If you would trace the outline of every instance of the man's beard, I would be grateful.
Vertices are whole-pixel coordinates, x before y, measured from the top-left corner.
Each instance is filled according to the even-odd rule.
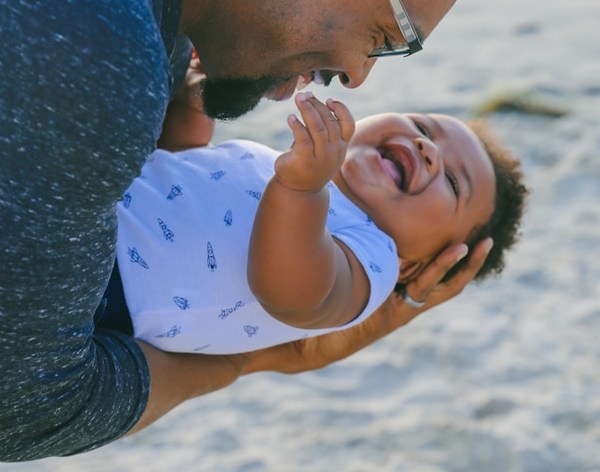
[[[232,120],[240,117],[254,109],[260,101],[268,92],[289,81],[293,77],[278,78],[266,76],[257,79],[241,78],[219,78],[213,79],[205,78],[202,83],[202,96],[204,111],[210,118],[222,120]],[[328,86],[337,73],[324,70],[320,74],[323,85]]]
[[[275,88],[289,80],[289,78],[283,78],[263,77],[258,79],[238,78],[223,78],[211,79],[207,78],[203,81],[202,90],[202,96],[204,111],[210,118],[224,120],[232,120],[240,117],[254,109],[267,92]]]

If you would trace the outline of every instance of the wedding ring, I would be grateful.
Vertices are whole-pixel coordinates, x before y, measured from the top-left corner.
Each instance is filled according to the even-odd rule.
[[[409,296],[405,289],[403,290],[402,290],[401,294],[406,303],[413,308],[417,309],[422,307],[425,303],[425,301],[418,301]]]

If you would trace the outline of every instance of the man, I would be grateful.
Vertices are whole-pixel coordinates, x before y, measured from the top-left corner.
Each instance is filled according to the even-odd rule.
[[[209,79],[206,83],[204,101],[207,112],[214,117],[235,118],[256,104],[261,96],[279,100],[289,98],[299,82],[305,83],[316,80],[327,85],[336,75],[346,87],[353,88],[363,83],[379,55],[407,51],[407,41],[401,31],[389,1],[327,1],[311,0],[299,2],[291,0],[277,1],[219,2],[201,2],[190,0],[183,3],[181,32],[190,38],[197,49],[203,68]],[[426,0],[407,3],[411,18],[420,39],[427,37],[453,4],[455,0]],[[411,52],[421,48],[419,37],[410,37]],[[395,0],[396,10],[401,16],[402,4]],[[403,16],[399,23],[405,28],[406,21]]]
[[[290,96],[299,80],[305,82],[318,78],[326,83],[336,76],[348,87],[360,86],[376,59],[372,55],[406,45],[389,0],[309,0],[301,2],[290,0],[127,0],[48,2],[41,0],[0,0],[0,216],[2,220],[0,294],[0,461],[25,461],[53,455],[68,455],[92,449],[139,430],[185,400],[224,387],[243,374],[260,371],[299,372],[321,367],[351,354],[402,325],[422,311],[457,294],[482,264],[489,241],[479,244],[471,268],[451,285],[435,285],[465,250],[462,245],[448,249],[407,290],[416,299],[427,299],[427,304],[418,310],[395,296],[364,325],[335,335],[240,356],[189,356],[164,353],[116,332],[94,330],[93,315],[107,282],[114,261],[115,227],[114,205],[156,143],[167,105],[183,76],[190,57],[189,37],[199,53],[209,79],[201,92],[213,117],[234,118],[248,111],[263,96],[280,100]],[[454,0],[408,0],[405,7],[425,38],[452,5]],[[232,109],[226,98],[240,89],[246,105]]]

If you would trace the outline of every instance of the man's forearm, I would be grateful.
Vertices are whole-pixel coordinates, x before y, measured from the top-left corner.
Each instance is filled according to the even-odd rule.
[[[140,419],[127,435],[133,434],[149,425],[186,400],[218,390],[231,384],[241,375],[252,354],[220,355],[185,354],[164,352],[153,347],[141,341],[137,341],[145,354],[150,373],[151,383],[150,393],[144,413]]]

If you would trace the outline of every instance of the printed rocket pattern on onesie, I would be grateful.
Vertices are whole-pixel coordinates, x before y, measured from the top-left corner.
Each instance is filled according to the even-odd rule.
[[[332,235],[345,243],[355,254],[365,269],[370,282],[370,298],[363,312],[351,322],[340,327],[314,330],[300,329],[286,325],[271,317],[256,300],[248,286],[246,272],[249,241],[254,218],[263,189],[274,172],[274,162],[279,152],[251,141],[233,140],[214,147],[205,147],[174,153],[158,150],[153,153],[118,205],[118,239],[117,256],[126,299],[134,328],[134,336],[166,351],[218,354],[244,352],[350,327],[364,320],[385,300],[394,287],[399,273],[395,245],[390,237],[378,229],[368,216],[345,197],[333,183],[328,184],[331,197],[327,226]]]

